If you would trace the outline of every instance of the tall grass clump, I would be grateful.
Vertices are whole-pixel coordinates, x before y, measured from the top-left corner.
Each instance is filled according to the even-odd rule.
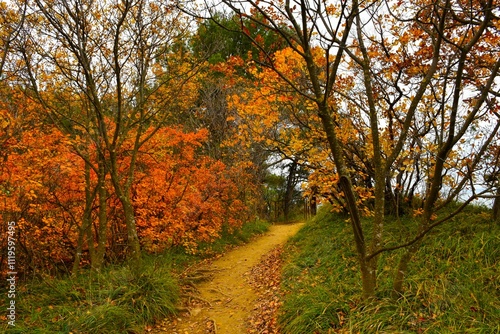
[[[89,273],[76,277],[56,278],[44,277],[37,282],[31,282],[23,285],[17,297],[17,312],[16,327],[0,327],[8,333],[142,333],[145,326],[175,313],[178,296],[178,284],[171,274],[167,266],[162,266],[153,261],[148,261],[138,272],[134,272],[129,266],[114,266],[107,268],[101,273]]]
[[[382,253],[379,269],[379,283],[377,299],[369,302],[362,300],[361,281],[350,226],[347,218],[330,213],[329,207],[323,207],[319,212],[286,246],[282,285],[286,293],[279,321],[284,334],[325,333],[500,333],[500,227],[491,222],[489,213],[485,209],[470,208],[451,221],[435,230],[426,239],[412,263],[406,282],[406,293],[398,300],[391,299],[392,277],[400,252]],[[387,224],[388,239],[401,240],[401,226],[406,225],[409,231],[413,229],[416,221],[410,216]]]

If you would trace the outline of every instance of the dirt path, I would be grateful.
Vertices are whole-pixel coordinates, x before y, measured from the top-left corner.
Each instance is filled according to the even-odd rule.
[[[192,299],[188,301],[188,309],[176,319],[165,322],[152,332],[157,333],[182,334],[203,334],[207,333],[228,334],[246,334],[246,322],[252,311],[257,298],[256,293],[248,283],[246,278],[251,268],[258,264],[262,257],[276,247],[283,244],[301,228],[303,224],[293,224],[289,225],[272,225],[270,231],[247,244],[238,247],[228,252],[220,258],[215,260],[201,268],[197,268],[199,272],[209,272],[213,275],[211,280],[195,284],[196,294],[192,293]]]

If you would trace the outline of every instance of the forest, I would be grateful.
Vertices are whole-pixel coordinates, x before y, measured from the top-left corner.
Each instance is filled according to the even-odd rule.
[[[500,1],[496,0],[317,0],[173,1],[151,0],[12,0],[0,2],[0,258],[2,283],[16,275],[18,291],[29,280],[96,275],[114,266],[129,265],[132,273],[139,272],[151,256],[179,253],[198,256],[206,245],[242,229],[248,222],[289,222],[303,220],[326,208],[334,215],[331,224],[342,226],[343,250],[353,254],[360,303],[374,303],[385,293],[395,300],[405,299],[413,263],[445,225],[451,238],[458,217],[478,206],[492,230],[498,230],[500,217]],[[386,255],[393,257],[389,270],[385,270]],[[500,278],[498,269],[490,273],[493,280]],[[500,264],[498,251],[492,257]]]

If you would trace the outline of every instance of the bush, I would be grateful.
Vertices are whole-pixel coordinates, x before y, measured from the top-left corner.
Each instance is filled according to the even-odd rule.
[[[269,224],[258,220],[244,224],[240,229],[226,229],[221,238],[212,243],[200,244],[198,254],[189,254],[181,247],[177,247],[161,254],[144,254],[143,263],[138,271],[135,266],[125,264],[105,267],[101,273],[85,271],[78,277],[66,277],[57,278],[45,276],[22,283],[19,282],[16,301],[16,327],[9,327],[6,321],[0,322],[0,332],[15,333],[143,333],[145,326],[175,314],[179,291],[179,286],[175,275],[189,265],[203,258],[223,251],[229,246],[249,241],[253,235],[262,233],[268,230]],[[0,305],[8,305],[7,295],[3,286],[0,290]]]

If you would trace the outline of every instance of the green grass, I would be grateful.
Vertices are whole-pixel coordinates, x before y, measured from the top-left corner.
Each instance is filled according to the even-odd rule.
[[[493,224],[487,213],[480,209],[470,208],[453,220],[435,230],[425,241],[412,263],[406,282],[406,291],[403,297],[396,301],[390,298],[393,270],[401,252],[383,254],[380,260],[377,299],[371,302],[363,302],[361,298],[361,282],[352,237],[351,228],[345,217],[336,216],[323,209],[286,245],[282,286],[287,293],[279,320],[284,334],[327,333],[500,333],[500,226]],[[401,226],[406,226],[409,231],[415,223],[410,216],[388,224],[386,232],[389,239],[401,239]]]
[[[46,278],[21,285],[17,297],[17,316],[15,329],[2,328],[8,333],[120,333],[141,332],[144,324],[151,323],[156,319],[160,319],[174,314],[178,295],[178,286],[168,267],[160,266],[158,262],[150,262],[145,264],[139,272],[133,272],[129,266],[113,267],[107,268],[101,273],[89,273],[73,278]]]
[[[210,244],[200,245],[200,251],[196,254],[189,254],[181,249],[173,249],[162,254],[152,255],[144,255],[141,270],[127,264],[108,266],[101,273],[85,272],[81,276],[55,278],[46,276],[21,283],[17,286],[15,327],[8,326],[7,320],[0,321],[0,333],[97,333],[101,334],[112,333],[143,333],[145,326],[175,314],[178,298],[179,288],[176,274],[188,265],[238,244],[249,241],[252,236],[267,231],[269,225],[261,221],[255,221],[244,225],[241,229],[231,232],[226,230],[220,239]],[[8,301],[6,293],[2,287],[0,298],[0,305],[7,305]]]

